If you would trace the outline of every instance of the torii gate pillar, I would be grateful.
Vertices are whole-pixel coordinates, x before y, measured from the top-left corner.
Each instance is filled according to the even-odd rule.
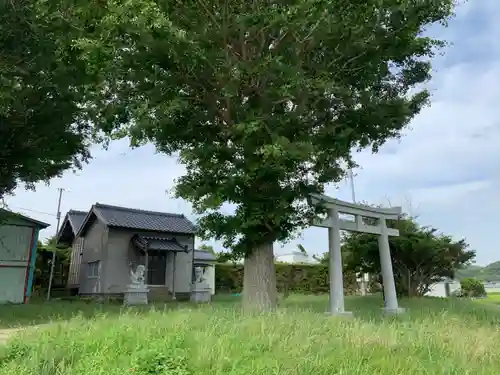
[[[379,225],[381,228],[381,234],[378,238],[381,267],[383,283],[385,303],[385,312],[391,314],[397,314],[405,311],[399,307],[397,298],[392,262],[390,253],[388,229],[385,219],[381,219]]]
[[[336,207],[334,207],[329,210],[329,217],[331,225],[328,229],[329,257],[329,270],[330,292],[330,313],[337,315],[352,315],[352,312],[345,311],[344,298],[343,271],[341,249],[341,243],[339,221],[339,214]]]

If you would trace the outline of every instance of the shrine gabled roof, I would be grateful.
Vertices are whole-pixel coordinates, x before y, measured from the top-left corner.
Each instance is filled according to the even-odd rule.
[[[178,214],[143,210],[95,203],[92,207],[79,231],[78,236],[83,236],[92,222],[97,218],[109,227],[129,229],[144,231],[186,234],[195,234],[196,228],[194,224],[182,214]]]

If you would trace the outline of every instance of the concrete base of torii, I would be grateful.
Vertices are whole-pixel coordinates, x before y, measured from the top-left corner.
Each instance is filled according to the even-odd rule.
[[[391,308],[382,308],[383,313],[387,315],[397,315],[405,313],[407,311],[403,308],[399,307],[395,309]]]
[[[330,312],[332,311],[328,311],[324,313],[326,314],[325,315],[331,316],[335,316],[342,317],[350,318],[354,316],[352,312],[350,311],[341,311],[343,312],[338,311]]]

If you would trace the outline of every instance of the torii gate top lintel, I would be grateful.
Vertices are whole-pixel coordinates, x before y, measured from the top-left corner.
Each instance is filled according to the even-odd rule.
[[[379,235],[386,232],[388,236],[398,236],[400,232],[396,229],[386,227],[386,220],[397,220],[400,216],[402,212],[401,207],[383,208],[374,207],[347,202],[323,195],[311,195],[311,204],[316,205],[321,204],[330,210],[329,216],[326,220],[322,220],[314,222],[314,226],[330,228],[335,227],[341,230],[345,230],[359,232],[375,234]],[[366,217],[378,219],[377,225],[368,225],[362,222],[362,217]],[[356,219],[355,222],[344,220],[338,217],[339,213],[354,215]],[[335,212],[334,216],[331,212]]]
[[[352,203],[340,200],[324,195],[319,195],[315,194],[311,196],[311,202],[314,204],[321,204],[328,208],[332,208],[336,207],[339,213],[355,215],[359,215],[364,217],[381,218],[396,220],[402,215],[402,208],[400,207],[382,208]]]

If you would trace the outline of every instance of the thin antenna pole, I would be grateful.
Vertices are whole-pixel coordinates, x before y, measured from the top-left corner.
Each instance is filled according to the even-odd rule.
[[[52,255],[51,269],[50,272],[48,289],[47,294],[47,301],[50,300],[52,286],[53,280],[54,272],[56,257],[56,248],[54,247]],[[56,218],[57,216],[56,237],[59,231],[61,214],[60,210],[61,206],[62,196],[64,189],[65,188],[58,188],[59,196],[58,200],[57,213]]]
[[[355,189],[354,176],[352,169],[348,169],[348,176],[350,183],[352,199],[352,203],[356,203]],[[366,278],[370,277],[368,273],[362,273],[358,276],[360,276],[360,287],[361,295],[364,296],[367,294]],[[359,216],[355,219],[360,220],[362,219]]]
[[[351,189],[352,201],[354,203],[356,203],[355,189],[354,180],[354,175],[352,169],[349,169],[348,173],[348,177],[350,182]]]

